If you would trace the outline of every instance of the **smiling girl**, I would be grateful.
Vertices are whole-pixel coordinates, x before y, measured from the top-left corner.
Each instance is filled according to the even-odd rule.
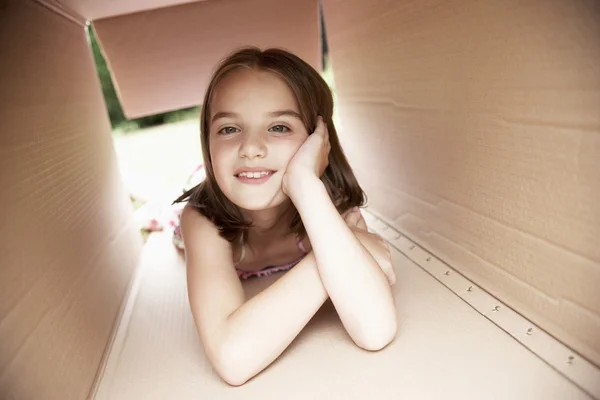
[[[350,338],[361,348],[373,351],[381,349],[392,341],[397,331],[396,309],[390,286],[395,280],[388,247],[381,238],[369,232],[358,207],[364,205],[365,198],[340,145],[332,119],[333,99],[329,87],[316,70],[295,55],[279,49],[244,48],[232,54],[221,63],[208,86],[201,113],[201,139],[206,178],[201,184],[183,194],[176,202],[188,200],[181,215],[181,230],[185,251],[189,300],[199,335],[208,358],[220,376],[230,385],[241,385],[263,370],[281,354],[325,302],[330,298]],[[286,271],[277,281],[249,300],[245,298],[241,280]]]

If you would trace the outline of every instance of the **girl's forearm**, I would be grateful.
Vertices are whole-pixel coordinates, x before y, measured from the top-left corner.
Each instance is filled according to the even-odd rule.
[[[348,226],[338,212],[330,199],[323,183],[315,177],[305,177],[294,180],[294,189],[290,192],[290,196],[299,212],[311,242],[321,279],[347,331],[358,346],[371,350],[378,350],[388,344],[396,334],[397,324],[394,300],[388,280],[375,260]]]
[[[241,385],[264,369],[284,351],[329,297],[321,281],[314,256],[311,251],[299,264],[270,286],[249,300],[228,317],[224,334],[220,362],[221,373],[230,384]]]

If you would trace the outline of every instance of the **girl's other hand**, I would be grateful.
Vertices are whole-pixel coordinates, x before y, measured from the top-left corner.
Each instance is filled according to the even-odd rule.
[[[376,234],[369,232],[367,226],[361,213],[360,208],[354,207],[342,214],[342,216],[347,225],[358,235],[361,242],[370,253],[377,263],[382,271],[386,276],[390,285],[394,285],[397,281],[392,262],[391,253],[389,245],[383,238]]]
[[[304,179],[305,176],[315,176],[320,179],[329,163],[328,157],[331,147],[327,127],[322,118],[318,117],[317,125],[315,130],[305,141],[292,158],[288,164],[283,178],[282,187],[283,190],[288,196],[290,187],[298,179]]]

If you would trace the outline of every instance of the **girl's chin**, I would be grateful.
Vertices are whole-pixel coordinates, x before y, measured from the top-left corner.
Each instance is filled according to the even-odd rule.
[[[274,197],[268,198],[249,198],[249,197],[234,199],[229,199],[237,206],[241,209],[247,212],[253,212],[270,210],[279,208],[283,206],[287,206],[290,202],[289,198],[282,192],[278,192]]]

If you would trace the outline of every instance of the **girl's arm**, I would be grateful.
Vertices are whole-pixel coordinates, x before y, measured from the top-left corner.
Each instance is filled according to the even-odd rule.
[[[338,313],[345,328],[356,344],[364,349],[375,350],[383,348],[393,340],[397,331],[397,320],[394,300],[388,280],[381,267],[360,240],[361,232],[355,233],[346,223],[333,204],[323,183],[319,178],[326,166],[330,147],[327,131],[323,123],[320,119],[317,128],[309,137],[290,162],[284,178],[284,190],[293,201],[302,219],[311,243],[322,282]],[[375,248],[370,251],[384,250]]]
[[[296,181],[294,190],[290,192],[294,203],[299,212],[311,242],[322,282],[334,305],[346,330],[358,346],[368,350],[379,350],[392,341],[397,331],[397,322],[395,304],[390,285],[384,272],[356,235],[364,234],[359,231],[355,233],[345,222],[332,203],[323,183],[317,178],[307,177]]]
[[[309,253],[301,262],[270,286],[246,302],[243,289],[232,262],[231,245],[219,235],[214,225],[194,209],[186,206],[181,217],[181,225],[186,254],[188,294],[192,313],[207,357],[221,377],[230,385],[241,385],[264,369],[283,352],[328,298],[317,269],[313,253]]]

